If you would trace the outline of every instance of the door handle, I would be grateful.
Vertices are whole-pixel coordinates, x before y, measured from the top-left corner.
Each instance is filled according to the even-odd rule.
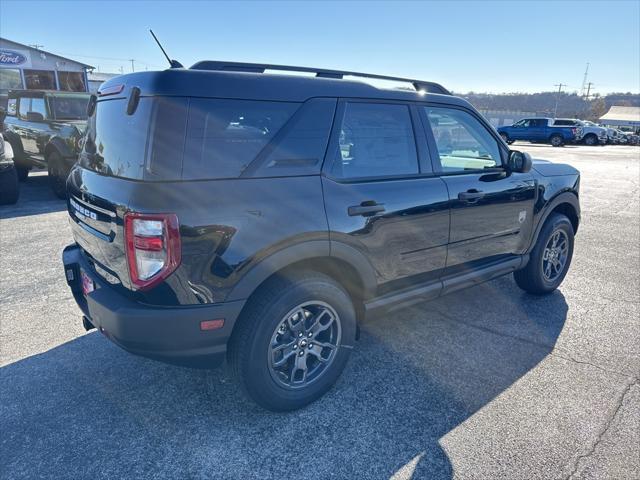
[[[464,202],[470,203],[474,203],[481,199],[485,194],[481,191],[475,189],[471,189],[465,192],[460,192],[458,195],[458,199]]]
[[[380,204],[374,201],[363,201],[360,205],[352,206],[348,207],[348,216],[372,216],[378,213],[384,212],[385,208],[383,204]]]

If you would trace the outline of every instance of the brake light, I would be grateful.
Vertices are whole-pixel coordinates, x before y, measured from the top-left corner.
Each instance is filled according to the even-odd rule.
[[[181,261],[181,243],[178,220],[176,214],[150,214],[128,213],[124,215],[124,228],[127,258],[130,278],[133,285],[142,291],[152,288],[170,275],[179,265]]]

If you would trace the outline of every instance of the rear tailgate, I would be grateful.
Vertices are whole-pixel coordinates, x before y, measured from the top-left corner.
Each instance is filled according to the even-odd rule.
[[[67,184],[68,192],[67,204],[74,238],[85,254],[99,275],[111,284],[122,284],[125,288],[130,288],[123,229],[123,219],[134,182],[119,178],[104,176],[83,168],[77,167],[72,170]]]

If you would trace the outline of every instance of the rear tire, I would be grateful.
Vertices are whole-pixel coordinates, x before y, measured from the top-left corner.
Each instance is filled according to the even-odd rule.
[[[549,140],[551,145],[554,147],[559,147],[563,145],[564,141],[562,136],[556,134],[551,136]]]
[[[15,169],[16,169],[17,177],[20,182],[25,182],[27,179],[29,174],[30,168],[21,166],[16,166]]]
[[[19,195],[19,188],[18,175],[15,166],[7,169],[0,171],[0,204],[4,205],[9,204],[14,204],[18,201]]]
[[[557,289],[564,279],[568,271],[572,259],[574,244],[574,234],[573,227],[570,221],[564,214],[553,213],[546,221],[541,230],[535,246],[531,252],[529,262],[525,268],[514,272],[515,281],[520,288],[532,294],[541,295],[547,294]],[[562,249],[565,244],[566,249]]]
[[[250,398],[264,408],[274,411],[288,411],[303,407],[319,398],[328,391],[338,378],[345,366],[355,341],[356,331],[356,317],[354,307],[348,294],[341,286],[328,276],[312,271],[307,271],[274,277],[258,289],[247,303],[233,332],[229,348],[229,361],[231,370]],[[315,321],[316,328],[315,334],[312,327]]]
[[[48,176],[49,183],[55,195],[59,198],[66,199],[66,182],[68,174],[64,168],[62,156],[57,151],[53,151],[47,156]]]

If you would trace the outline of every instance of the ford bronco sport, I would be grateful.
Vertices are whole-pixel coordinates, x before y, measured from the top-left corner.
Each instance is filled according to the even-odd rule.
[[[66,194],[66,180],[72,165],[76,162],[80,149],[80,142],[86,125],[87,105],[90,95],[86,93],[38,90],[13,90],[9,92],[7,115],[4,124],[6,140],[11,144],[14,151],[16,167],[19,179],[23,181],[27,179],[30,170],[34,167],[47,168],[51,188],[58,197],[64,198]]]
[[[90,117],[82,153],[67,182],[69,211],[75,243],[65,248],[63,258],[66,279],[81,310],[86,330],[94,328],[129,352],[173,363],[211,367],[226,359],[248,395],[268,410],[288,410],[302,407],[323,395],[339,377],[356,342],[358,322],[374,311],[430,299],[513,272],[517,285],[534,294],[548,294],[561,284],[569,268],[580,217],[578,171],[566,165],[532,161],[527,154],[510,150],[497,133],[469,103],[432,82],[309,68],[202,61],[192,67],[128,74],[107,81],[89,103]],[[352,78],[363,77],[410,82],[417,91],[381,88]],[[312,72],[315,76],[275,74],[271,70]]]

